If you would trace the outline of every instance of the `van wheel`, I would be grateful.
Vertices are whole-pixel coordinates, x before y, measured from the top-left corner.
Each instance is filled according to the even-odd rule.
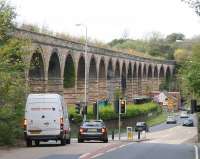
[[[106,139],[105,138],[104,143],[108,143],[108,139]]]
[[[64,138],[62,139],[61,140],[61,145],[64,145],[62,146],[66,145],[66,139]]]
[[[40,142],[39,140],[35,140],[35,145],[38,146],[39,146]]]
[[[66,139],[66,144],[70,144],[71,142],[70,138],[68,139]]]
[[[32,140],[28,139],[26,139],[26,145],[27,147],[31,147],[32,145]]]

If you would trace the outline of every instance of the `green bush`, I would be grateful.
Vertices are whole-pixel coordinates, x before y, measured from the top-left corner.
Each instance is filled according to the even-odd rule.
[[[158,111],[156,112],[160,111],[160,107],[155,103],[151,102],[150,103],[140,104],[141,105],[132,104],[128,104],[127,106],[127,110],[126,114],[122,114],[122,118],[132,118],[141,115],[145,115],[149,113],[149,112]],[[100,111],[99,115],[100,119],[105,120],[110,120],[117,119],[118,117],[118,113],[115,113],[113,106],[114,105],[107,105],[109,106],[101,107],[100,106]],[[69,109],[69,114],[72,115],[76,123],[79,123],[83,120],[82,119],[81,115],[75,113],[75,108],[74,106],[70,106]],[[90,104],[88,107],[87,115],[87,119],[95,119],[93,112],[93,108]]]
[[[20,124],[22,120],[21,114],[18,110],[14,110],[14,109],[8,106],[6,107],[1,107],[0,110],[0,145],[11,145],[15,144],[17,139],[22,139],[23,135],[23,129],[22,129]],[[22,112],[24,112],[23,110]]]

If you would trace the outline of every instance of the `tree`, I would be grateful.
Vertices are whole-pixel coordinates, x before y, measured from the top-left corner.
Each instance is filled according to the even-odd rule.
[[[26,40],[19,39],[12,36],[12,32],[14,29],[14,25],[13,20],[15,17],[15,13],[13,8],[9,6],[9,4],[4,1],[0,1],[0,60],[0,118],[0,145],[5,144],[14,144],[15,140],[23,135],[22,129],[20,127],[20,121],[22,120],[24,113],[24,105],[26,90],[25,74],[25,70],[27,67],[26,63],[24,62],[24,58],[28,52],[26,48],[29,46],[29,42]]]
[[[194,8],[195,11],[198,16],[200,16],[200,1],[198,0],[181,0],[186,3],[192,8]]]
[[[179,49],[181,48],[177,49],[176,49],[174,53],[174,57],[176,61],[180,63],[180,62],[184,62],[189,56],[190,55],[190,51],[189,51],[185,49]]]
[[[12,32],[13,28],[13,24],[12,20],[14,19],[16,15],[13,8],[8,5],[6,1],[0,0],[0,44],[2,44],[2,42],[6,40],[10,36],[9,33]]]
[[[182,90],[185,95],[191,97],[194,93],[199,99],[200,95],[200,44],[196,44],[198,45],[194,45],[192,51],[192,56],[185,61],[184,64],[183,63],[179,72],[179,78],[181,82],[182,86]]]
[[[166,41],[170,43],[174,43],[175,42],[178,40],[184,40],[185,39],[185,35],[181,33],[173,33],[171,34],[166,37]]]

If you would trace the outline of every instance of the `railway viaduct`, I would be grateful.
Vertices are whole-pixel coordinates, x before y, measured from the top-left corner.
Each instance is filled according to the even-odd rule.
[[[29,86],[31,92],[55,92],[63,95],[67,103],[75,103],[76,101],[80,101],[84,99],[85,64],[86,62],[87,101],[92,102],[97,99],[101,99],[105,98],[111,100],[113,99],[113,94],[117,88],[121,90],[124,95],[130,101],[135,96],[148,94],[151,91],[155,91],[159,90],[159,86],[165,78],[172,77],[174,74],[175,66],[175,62],[171,61],[151,59],[136,56],[125,53],[99,47],[88,45],[87,50],[87,58],[84,57],[85,45],[82,43],[66,40],[52,36],[29,31],[20,29],[16,29],[15,35],[32,40],[31,52],[27,59],[30,64],[30,68],[26,73]]]

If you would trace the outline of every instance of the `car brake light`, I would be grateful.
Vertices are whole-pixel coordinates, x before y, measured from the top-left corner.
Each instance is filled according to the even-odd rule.
[[[82,129],[81,127],[79,131],[81,132],[79,133],[81,133],[85,132],[84,131],[83,127]]]
[[[27,121],[28,120],[24,119],[24,130],[28,129],[27,128]]]
[[[64,127],[64,120],[62,116],[60,119],[60,128],[63,129]]]
[[[106,132],[106,128],[102,128],[102,133],[105,133]]]

